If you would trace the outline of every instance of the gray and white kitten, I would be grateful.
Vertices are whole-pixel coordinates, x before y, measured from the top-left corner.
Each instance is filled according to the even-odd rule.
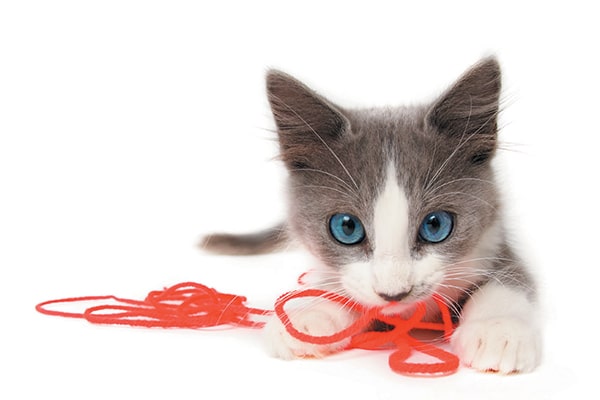
[[[487,58],[472,67],[432,104],[397,108],[345,109],[332,103],[293,78],[279,71],[270,71],[267,76],[267,92],[277,127],[281,157],[289,173],[289,212],[286,222],[267,231],[248,235],[215,234],[207,237],[202,244],[210,251],[233,254],[259,254],[283,248],[293,241],[299,243],[315,256],[321,267],[312,285],[338,292],[368,306],[381,306],[395,301],[395,313],[410,312],[416,302],[425,301],[431,304],[434,292],[444,298],[460,321],[451,341],[463,364],[479,370],[507,373],[532,371],[540,362],[541,342],[534,283],[524,264],[508,244],[500,210],[499,192],[491,162],[497,148],[497,121],[502,72],[495,58]],[[319,302],[310,307],[298,307],[291,316],[293,324],[314,335],[329,335],[350,324],[356,316],[353,312],[325,302]],[[275,355],[285,358],[323,355],[345,347],[346,341],[326,346],[309,345],[291,338],[277,318],[267,325],[270,347]],[[436,318],[432,310],[428,318]]]

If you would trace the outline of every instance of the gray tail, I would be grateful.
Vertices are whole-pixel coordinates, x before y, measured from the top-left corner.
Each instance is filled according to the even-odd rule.
[[[227,255],[256,255],[269,253],[284,250],[290,246],[290,239],[284,224],[281,224],[269,229],[255,233],[247,234],[232,234],[216,233],[205,236],[200,243],[200,247],[206,251],[213,253]]]

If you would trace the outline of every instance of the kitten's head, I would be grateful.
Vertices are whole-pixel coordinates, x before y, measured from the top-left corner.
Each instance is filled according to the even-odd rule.
[[[441,286],[449,286],[451,270],[473,254],[497,220],[497,194],[490,162],[497,146],[497,119],[501,81],[499,64],[490,57],[474,66],[432,104],[411,107],[353,110],[341,109],[285,73],[271,71],[267,77],[267,90],[277,127],[282,158],[289,171],[290,196],[289,227],[305,246],[338,276],[345,292],[364,304],[381,306],[389,301],[413,302],[430,295]]]

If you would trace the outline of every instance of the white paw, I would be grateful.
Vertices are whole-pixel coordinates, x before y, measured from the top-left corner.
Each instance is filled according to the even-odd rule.
[[[303,342],[291,336],[277,316],[273,316],[264,327],[268,349],[272,355],[284,359],[289,359],[311,357],[322,357],[343,349],[349,344],[350,338],[332,344],[318,345]],[[299,331],[314,336],[328,336],[338,332],[349,326],[353,322],[353,318],[348,312],[341,310],[337,305],[321,304],[317,307],[309,309],[290,311],[289,316],[293,326]]]
[[[467,321],[458,327],[452,338],[452,344],[462,363],[477,370],[484,372],[498,372],[504,374],[532,371],[540,362],[541,352],[540,336],[536,325],[517,317],[499,317],[493,318]]]

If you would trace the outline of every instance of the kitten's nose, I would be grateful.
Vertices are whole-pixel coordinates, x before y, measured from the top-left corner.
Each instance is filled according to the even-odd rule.
[[[411,290],[408,291],[399,293],[390,295],[390,294],[385,293],[381,293],[377,292],[378,296],[387,301],[391,302],[400,301],[409,295],[410,291]]]

